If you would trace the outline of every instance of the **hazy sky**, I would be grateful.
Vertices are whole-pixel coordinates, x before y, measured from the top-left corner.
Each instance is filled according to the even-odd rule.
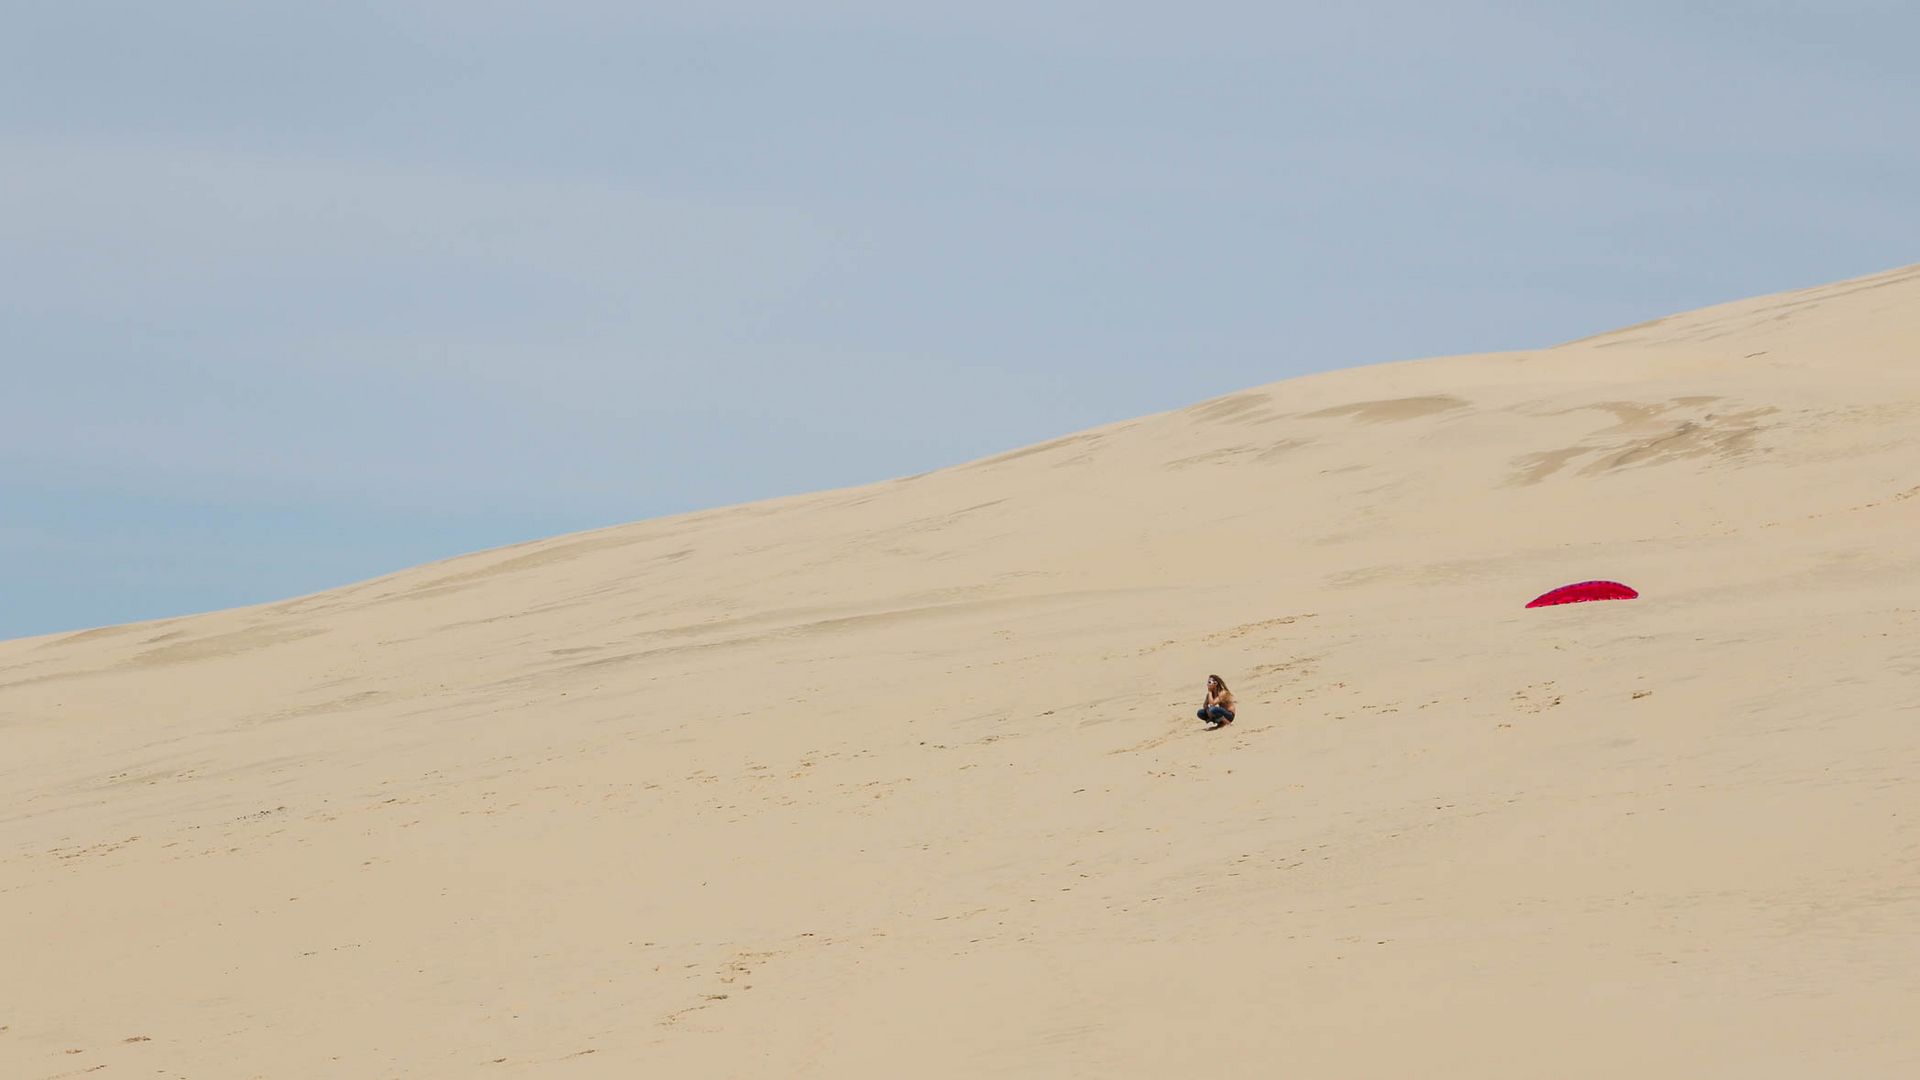
[[[329,2],[305,3],[0,2],[0,638],[286,597],[477,548],[712,505],[903,475],[1303,372],[1434,354],[1545,345],[1669,312],[1913,263],[1920,173],[1920,19],[1908,3],[1610,3],[1569,15],[1544,4],[696,3]]]

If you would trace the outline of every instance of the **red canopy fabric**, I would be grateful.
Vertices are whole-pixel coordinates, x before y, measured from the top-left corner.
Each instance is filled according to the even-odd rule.
[[[1629,586],[1613,581],[1596,580],[1571,584],[1554,589],[1536,598],[1527,604],[1527,609],[1588,601],[1638,598],[1638,592]]]

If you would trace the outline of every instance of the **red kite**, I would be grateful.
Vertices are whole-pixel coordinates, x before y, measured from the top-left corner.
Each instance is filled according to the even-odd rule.
[[[1543,594],[1527,604],[1527,609],[1588,601],[1638,598],[1638,592],[1629,586],[1613,581],[1597,580],[1566,585]]]

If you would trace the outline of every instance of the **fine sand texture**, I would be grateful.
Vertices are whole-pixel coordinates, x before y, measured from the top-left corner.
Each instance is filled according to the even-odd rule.
[[[1554,348],[1386,365],[1295,379],[906,479],[622,526],[458,558],[304,598],[215,614],[0,644],[0,1077],[373,1078],[890,1077],[1920,1077],[1920,267],[1683,314]],[[1634,585],[1641,599],[1525,610],[1539,592],[1593,577]],[[1194,718],[1207,673],[1222,674],[1243,703],[1237,723],[1210,733]]]

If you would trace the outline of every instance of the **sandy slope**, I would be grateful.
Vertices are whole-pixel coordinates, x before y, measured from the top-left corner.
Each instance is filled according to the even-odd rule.
[[[660,520],[466,557],[303,599],[220,614],[0,645],[0,923],[9,930],[0,986],[0,1077],[1021,1076],[1920,1076],[1920,267],[1662,320],[1554,349],[1385,366],[1293,380],[907,480]],[[1643,600],[1525,612],[1535,592],[1591,576],[1636,584]],[[1207,672],[1222,673],[1246,703],[1238,725],[1207,735],[1191,717]]]

